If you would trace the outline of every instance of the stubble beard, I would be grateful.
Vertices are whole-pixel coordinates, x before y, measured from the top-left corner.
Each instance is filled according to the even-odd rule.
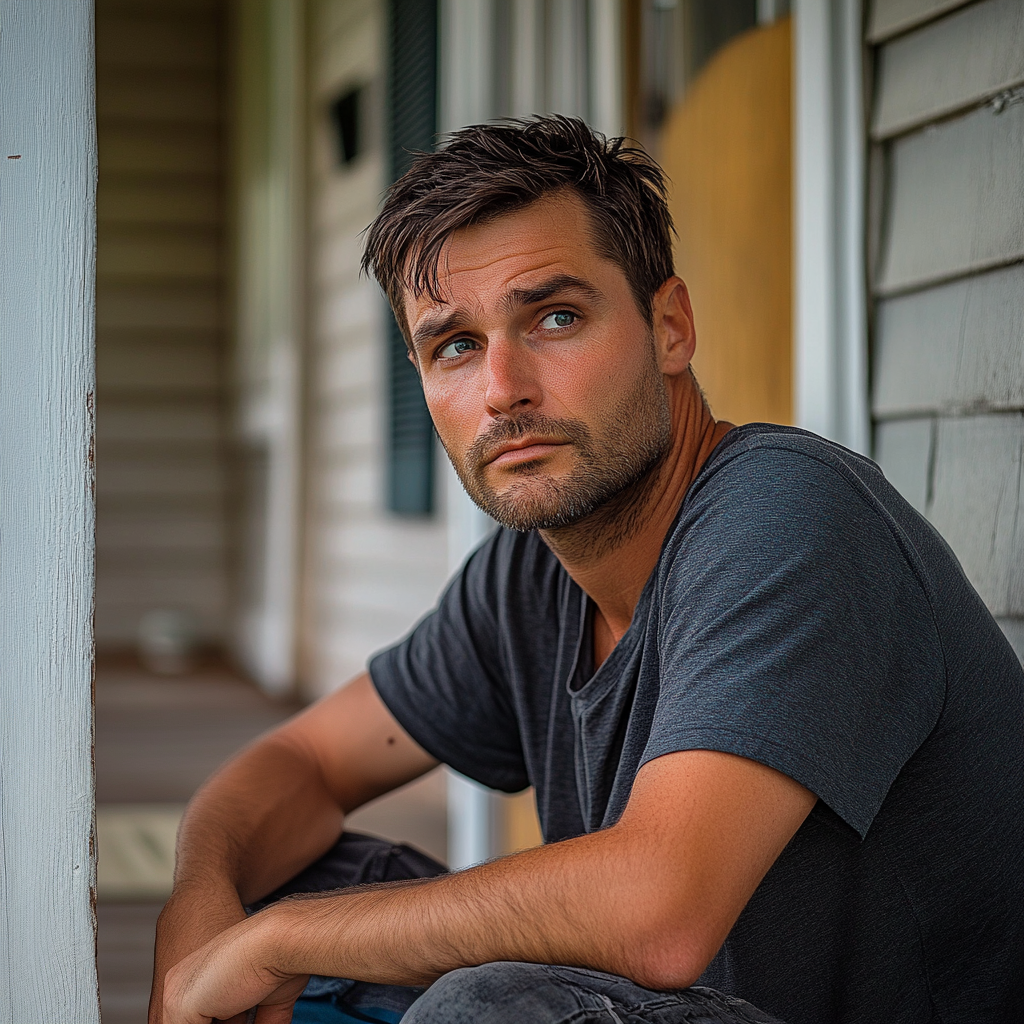
[[[622,398],[599,435],[595,435],[580,419],[555,419],[533,411],[495,421],[489,429],[475,440],[462,459],[451,458],[454,467],[471,500],[501,525],[520,532],[541,530],[565,541],[584,523],[590,544],[602,547],[616,546],[633,534],[658,471],[671,445],[671,424],[666,393],[652,354],[648,368],[631,391]],[[546,476],[541,460],[523,463],[508,470],[521,479],[498,493],[485,478],[486,463],[498,447],[528,435],[569,445],[575,456],[575,464],[569,474],[556,480]]]

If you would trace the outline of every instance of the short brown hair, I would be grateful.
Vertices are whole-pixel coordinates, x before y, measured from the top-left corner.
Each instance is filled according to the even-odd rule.
[[[439,301],[438,264],[443,245],[455,231],[524,208],[544,196],[566,189],[584,201],[599,251],[624,272],[642,317],[651,322],[653,294],[673,273],[672,240],[673,224],[667,207],[665,178],[660,167],[645,151],[622,138],[608,139],[576,118],[552,115],[472,126],[453,133],[438,151],[420,155],[406,174],[389,188],[381,211],[369,228],[361,267],[380,282],[408,339],[403,300],[406,288]]]

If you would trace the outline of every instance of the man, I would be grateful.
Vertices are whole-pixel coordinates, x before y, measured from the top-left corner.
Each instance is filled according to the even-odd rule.
[[[696,340],[687,288],[673,272],[662,175],[650,159],[567,118],[467,128],[395,184],[368,236],[366,263],[386,290],[407,338],[439,436],[470,495],[504,527],[471,558],[433,613],[354,681],[244,751],[199,792],[182,823],[175,889],[160,922],[153,1020],[182,1024],[215,1019],[286,1021],[310,974],[384,986],[430,986],[406,1014],[406,1022],[768,1021],[767,1013],[794,1024],[1022,1020],[1024,869],[1024,681],[1018,661],[942,541],[866,460],[800,430],[716,423],[689,368]],[[440,760],[499,789],[535,786],[546,845],[462,872],[276,902],[246,919],[243,905],[280,893],[360,881],[350,839],[338,843],[346,812],[428,770]],[[397,1019],[350,1008],[348,1019]],[[303,998],[296,1020],[316,1013]]]

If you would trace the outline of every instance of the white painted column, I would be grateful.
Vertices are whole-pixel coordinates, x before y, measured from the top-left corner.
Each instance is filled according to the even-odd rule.
[[[506,0],[439,0],[440,34],[439,57],[439,127],[443,134],[468,125],[482,123],[494,116],[493,44],[494,3]]]
[[[511,59],[510,63],[511,83],[510,93],[513,116],[524,117],[545,112],[544,93],[543,57],[545,36],[543,0],[506,0],[512,5],[511,34]]]
[[[862,94],[861,0],[794,0],[794,157],[795,327],[794,372],[796,423],[863,453],[870,444],[868,408],[865,255],[865,129]]]
[[[610,138],[621,135],[625,132],[623,93],[622,13],[620,0],[589,0],[589,124]]]
[[[248,501],[258,500],[263,512],[249,529],[261,531],[241,553],[252,563],[246,576],[253,581],[252,590],[241,594],[236,651],[247,670],[267,693],[280,694],[290,691],[296,678],[296,633],[301,522],[303,273],[304,229],[305,73],[303,63],[305,44],[304,5],[287,0],[247,0],[237,8],[239,32],[236,91],[235,190],[238,194],[236,292],[237,311],[236,366],[238,434],[253,451],[266,453],[266,473],[262,495],[247,494]]]
[[[92,622],[94,571],[93,435],[94,369],[96,140],[95,133],[93,11],[91,0],[63,0],[59,3],[0,0],[0,449],[0,915],[0,1024],[99,1023],[92,894],[95,882],[92,746]]]
[[[464,126],[487,121],[494,113],[492,50],[493,0],[440,0],[440,100],[439,121],[441,132],[450,132]],[[447,787],[448,819],[448,859],[450,868],[459,869],[487,860],[495,854],[495,795],[485,788],[449,769]],[[441,451],[447,523],[448,559],[450,573],[457,571],[469,553],[482,541],[490,527],[490,521],[469,499],[445,455]],[[516,12],[525,31],[529,30],[528,20],[535,12],[526,8]]]

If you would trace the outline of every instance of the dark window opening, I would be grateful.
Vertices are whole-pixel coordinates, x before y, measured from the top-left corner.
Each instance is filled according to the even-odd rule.
[[[362,109],[364,88],[357,87],[348,90],[338,97],[330,106],[330,116],[334,132],[338,165],[348,167],[362,152]]]

